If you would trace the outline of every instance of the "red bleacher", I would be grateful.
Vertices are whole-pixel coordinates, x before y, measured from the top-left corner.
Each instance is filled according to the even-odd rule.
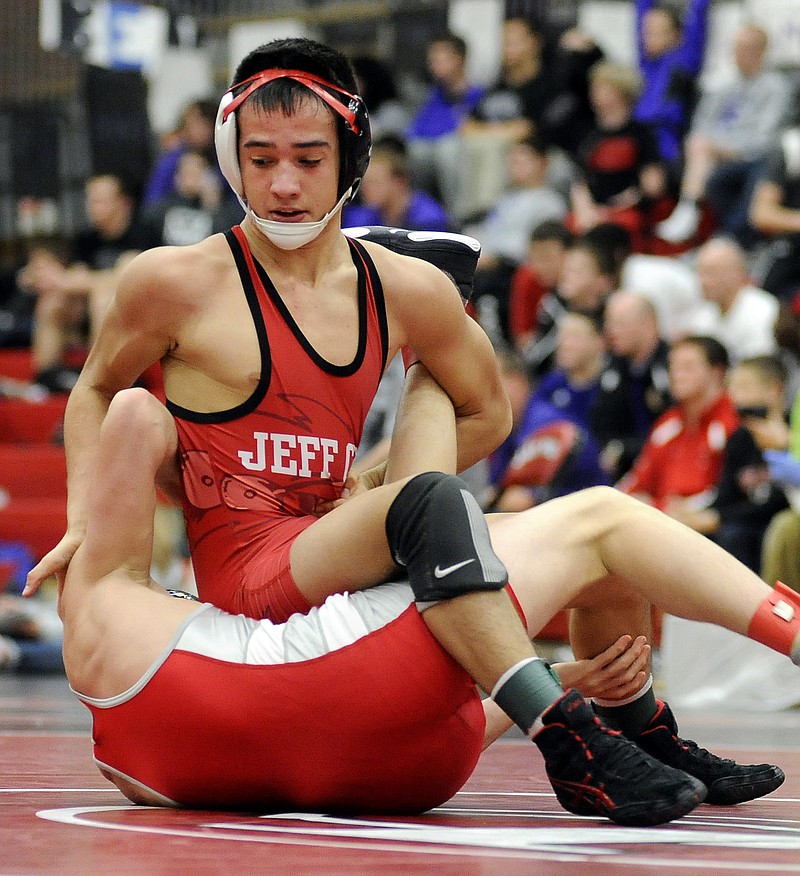
[[[4,496],[0,511],[0,540],[25,543],[38,560],[59,541],[66,528],[66,467],[64,450],[60,442],[63,420],[67,399],[66,395],[54,395],[40,401],[0,397],[0,495]],[[0,378],[24,382],[30,381],[33,373],[30,351],[24,349],[0,350]]]

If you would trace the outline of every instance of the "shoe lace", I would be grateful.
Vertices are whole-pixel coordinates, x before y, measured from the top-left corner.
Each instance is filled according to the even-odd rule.
[[[603,763],[605,768],[631,781],[644,780],[648,779],[653,772],[661,768],[660,763],[649,755],[619,732],[606,727],[596,719],[597,725],[597,735],[608,740],[602,745],[604,758]]]
[[[685,753],[686,757],[710,765],[731,765],[735,763],[733,760],[720,757],[701,747],[694,741],[673,735],[680,749]]]

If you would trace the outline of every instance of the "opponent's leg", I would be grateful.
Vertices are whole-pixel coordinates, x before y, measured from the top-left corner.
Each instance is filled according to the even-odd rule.
[[[590,614],[595,609],[612,613],[620,600],[633,606],[634,618],[642,599],[676,615],[718,624],[758,640],[797,659],[800,631],[797,616],[800,605],[787,594],[773,592],[763,581],[712,542],[658,512],[614,490],[600,488],[551,502],[529,512],[489,521],[497,554],[508,563],[512,583],[535,633],[542,618],[551,617],[555,593],[567,593],[569,603]],[[605,718],[614,721],[665,762],[686,770],[710,785],[709,802],[737,803],[770,792],[784,780],[780,770],[770,765],[741,766],[715,757],[680,739],[670,712],[657,702],[651,690],[643,690],[641,701],[602,711]],[[595,631],[588,641],[591,648],[605,647],[618,632],[612,626],[606,639]],[[630,600],[631,590],[640,597]]]

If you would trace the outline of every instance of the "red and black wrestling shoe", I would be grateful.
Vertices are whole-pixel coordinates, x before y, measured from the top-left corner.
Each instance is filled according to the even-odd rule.
[[[346,236],[359,240],[365,240],[377,243],[399,254],[417,258],[429,262],[447,274],[458,288],[464,303],[468,302],[472,294],[475,272],[482,247],[474,237],[455,233],[434,231],[410,231],[405,229],[385,226],[359,226],[342,230]]]
[[[768,764],[742,765],[730,759],[720,758],[690,740],[685,740],[678,736],[677,724],[668,704],[658,701],[659,708],[644,731],[634,740],[643,750],[663,763],[684,771],[702,782],[708,789],[706,803],[720,805],[733,805],[760,797],[778,788],[784,781],[785,775],[779,767]]]
[[[576,690],[569,690],[546,711],[536,723],[532,737],[544,756],[547,774],[558,800],[567,811],[579,815],[602,815],[621,825],[644,826],[660,824],[686,815],[706,798],[706,788],[701,781],[652,757],[617,731],[608,728]]]

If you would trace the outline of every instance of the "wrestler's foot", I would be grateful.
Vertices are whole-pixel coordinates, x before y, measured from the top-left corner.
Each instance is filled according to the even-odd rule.
[[[781,785],[785,778],[783,771],[776,766],[768,764],[742,765],[732,760],[721,758],[700,747],[693,741],[681,739],[677,734],[677,724],[668,705],[659,700],[659,709],[641,735],[636,738],[637,744],[645,751],[662,762],[688,773],[703,782],[709,788],[705,803],[720,805],[731,805],[751,800],[769,793]]]
[[[452,278],[465,302],[471,298],[475,271],[481,250],[480,244],[476,239],[466,235],[446,232],[430,231],[411,231],[400,228],[381,226],[361,226],[344,229],[344,233],[349,237],[378,243],[395,252],[427,261],[446,273]]]
[[[640,826],[660,824],[680,817],[691,811],[705,799],[706,789],[701,781],[652,757],[617,731],[608,729],[577,692],[571,689],[545,712],[535,726],[532,738],[544,755],[547,774],[560,803],[567,811],[580,815],[602,815],[621,825]]]

